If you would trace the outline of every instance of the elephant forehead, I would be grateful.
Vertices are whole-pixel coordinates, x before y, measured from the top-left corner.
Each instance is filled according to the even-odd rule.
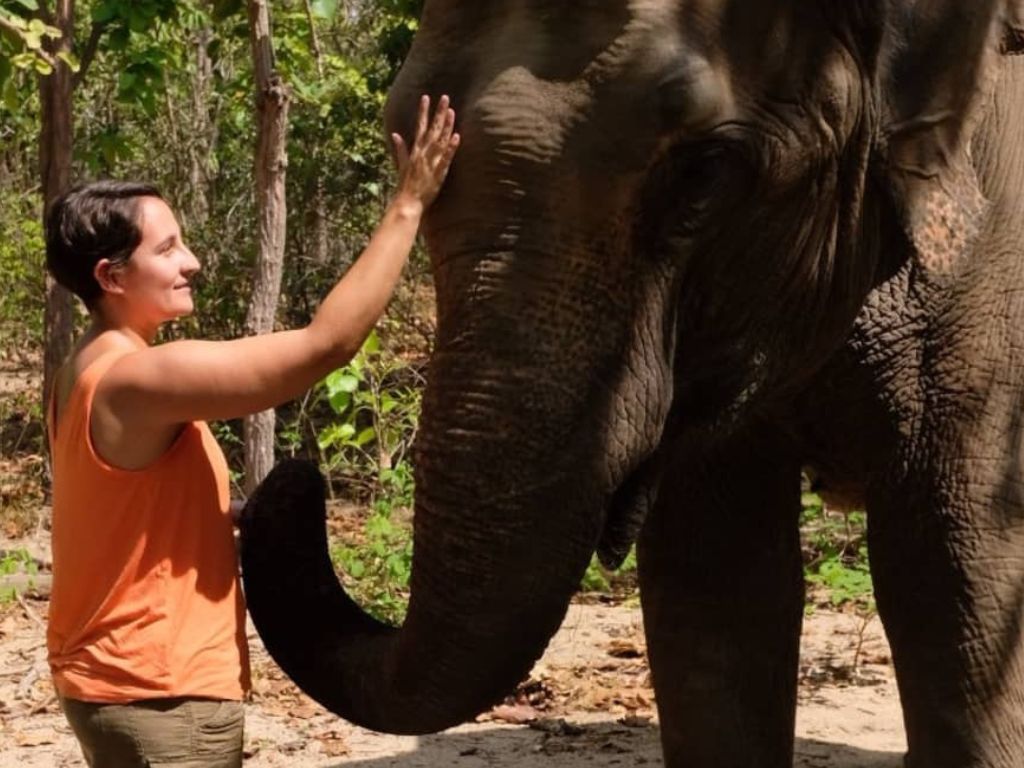
[[[563,83],[546,81],[537,77],[523,67],[513,67],[501,73],[484,89],[483,93],[472,107],[472,115],[484,131],[498,142],[498,150],[511,156],[541,163],[549,162],[562,153],[565,139],[572,127],[582,119],[592,98],[589,88],[583,82]]]
[[[617,126],[634,139],[658,133],[663,127],[652,122],[661,107],[674,105],[683,126],[691,113],[717,114],[725,93],[708,85],[723,82],[712,70],[712,64],[683,38],[677,22],[678,4],[656,0],[639,0],[628,5],[628,13],[621,19],[602,13],[596,29],[591,29],[583,15],[572,25],[557,25],[552,13],[528,12],[527,4],[520,4],[486,43],[477,42],[476,80],[468,92],[463,115],[472,130],[478,127],[511,157],[545,163],[563,154],[568,140],[577,140],[591,132],[604,133]],[[616,136],[597,137],[599,142]],[[590,145],[596,137],[583,139]]]

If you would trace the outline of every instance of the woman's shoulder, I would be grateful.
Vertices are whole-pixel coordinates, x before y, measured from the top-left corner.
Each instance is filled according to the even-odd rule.
[[[55,379],[55,392],[58,412],[62,410],[83,374],[99,360],[114,353],[127,354],[136,350],[130,341],[116,333],[103,333],[92,337],[86,336],[76,345],[57,373]]]

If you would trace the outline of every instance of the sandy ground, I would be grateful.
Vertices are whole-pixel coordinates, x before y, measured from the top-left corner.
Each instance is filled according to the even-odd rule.
[[[549,649],[514,699],[475,722],[431,737],[396,737],[369,732],[337,719],[297,692],[268,658],[254,632],[249,635],[254,655],[254,697],[247,709],[246,766],[405,768],[501,766],[579,766],[662,765],[639,611],[629,607],[574,605]],[[805,620],[795,765],[804,768],[898,768],[905,745],[898,702],[887,649],[876,618],[867,625],[855,616],[818,609]],[[74,740],[55,705],[45,666],[42,601],[24,600],[7,604],[0,622],[0,768],[83,765]]]

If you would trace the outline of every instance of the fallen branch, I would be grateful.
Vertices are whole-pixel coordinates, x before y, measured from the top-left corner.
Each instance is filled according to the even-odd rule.
[[[36,624],[46,630],[46,624],[30,606],[26,602],[24,598],[20,593],[16,593],[16,599],[26,616]]]

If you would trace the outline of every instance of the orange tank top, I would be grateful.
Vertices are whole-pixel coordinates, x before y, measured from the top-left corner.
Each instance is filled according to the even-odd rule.
[[[225,458],[205,422],[189,423],[165,454],[144,470],[130,471],[110,466],[94,451],[89,432],[91,404],[99,380],[124,352],[119,349],[100,356],[80,374],[55,425],[51,410],[49,435],[53,465],[53,580],[47,637],[49,661],[57,690],[65,697],[94,702],[124,702],[146,699],[185,696],[240,700],[250,686],[245,618],[229,504],[229,476]]]

